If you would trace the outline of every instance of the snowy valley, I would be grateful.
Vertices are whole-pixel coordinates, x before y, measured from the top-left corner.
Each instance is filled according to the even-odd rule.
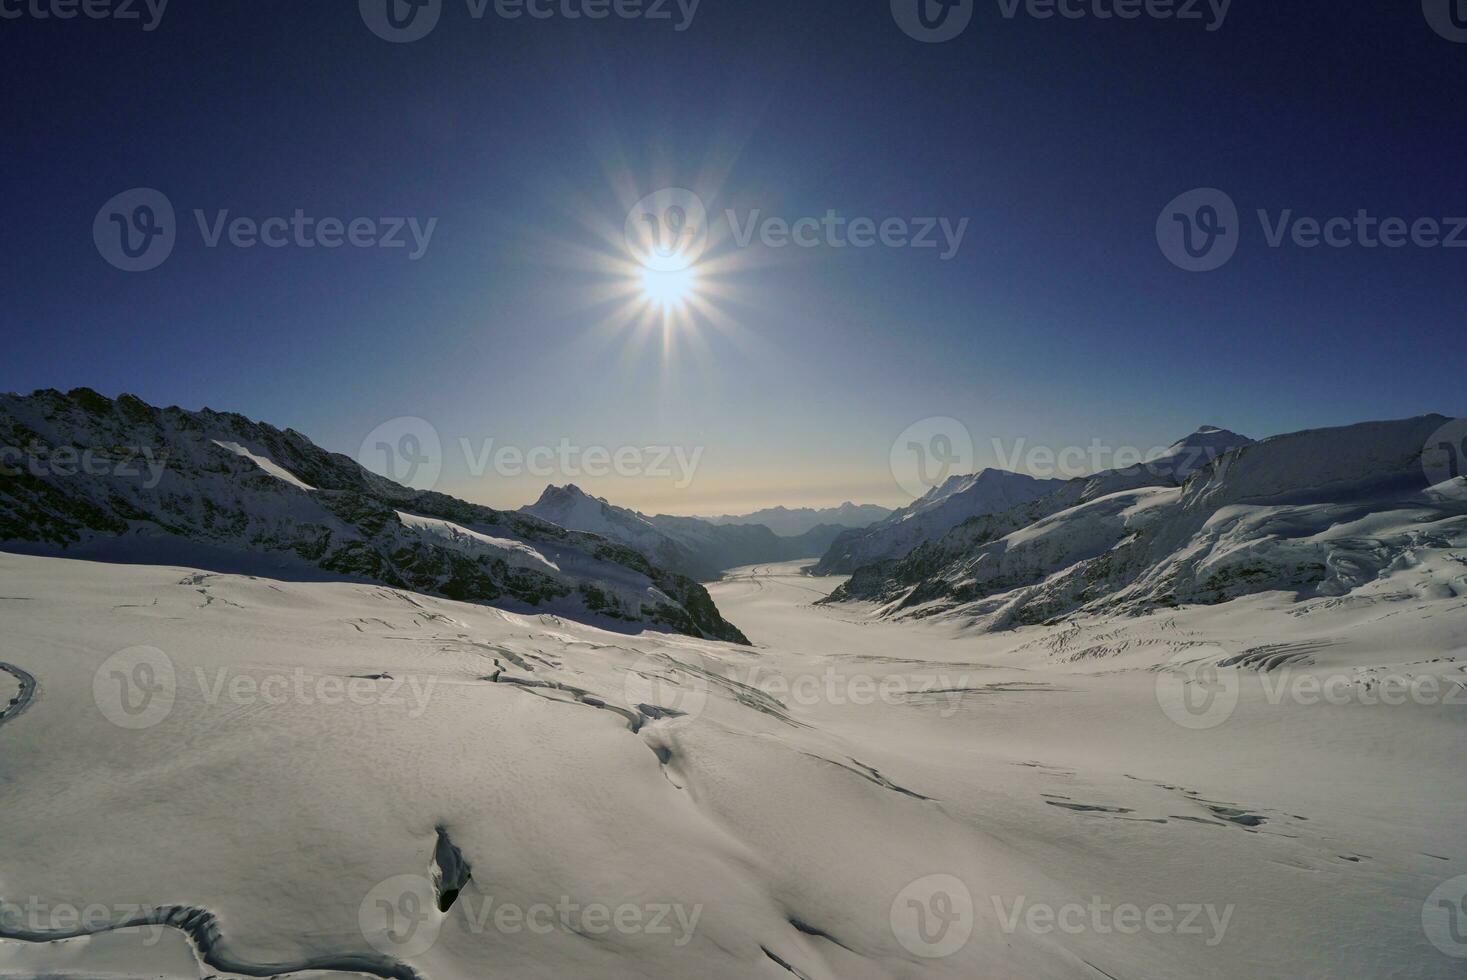
[[[656,564],[671,543],[696,552],[682,525],[553,488],[526,514],[506,513],[393,485],[293,434],[218,413],[186,413],[76,392],[3,401],[6,437],[37,443],[50,470],[7,473],[0,495],[0,608],[6,645],[0,656],[0,975],[47,977],[516,977],[1021,978],[1458,977],[1466,950],[1452,916],[1467,892],[1467,766],[1460,751],[1467,715],[1467,486],[1434,439],[1452,420],[1433,416],[1251,441],[1180,464],[1051,484],[991,471],[953,482],[865,533],[887,557],[845,576],[811,574],[814,559],[753,561],[705,588]],[[160,477],[56,475],[59,456],[112,453],[143,436],[166,449]]]

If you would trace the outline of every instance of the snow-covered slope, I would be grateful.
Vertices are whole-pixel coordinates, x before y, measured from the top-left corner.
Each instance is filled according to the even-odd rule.
[[[1000,497],[992,506],[944,507],[938,513],[945,519],[913,530],[897,548],[878,538],[882,525],[869,532],[873,542],[861,548],[862,540],[839,539],[815,570],[826,574],[853,573],[852,589],[837,594],[866,597],[885,589],[882,583],[893,562],[910,557],[900,574],[911,583],[933,573],[946,562],[973,548],[1070,508],[1117,492],[1156,487],[1175,487],[1231,449],[1251,444],[1251,439],[1217,427],[1204,426],[1145,463],[1106,471],[1067,481],[1044,481],[1039,493],[1006,507]],[[917,507],[937,495],[935,491],[912,506]]]
[[[716,525],[735,524],[765,525],[780,537],[800,537],[821,526],[835,526],[847,529],[860,529],[887,518],[892,513],[891,509],[875,505],[859,505],[848,501],[836,507],[823,509],[774,507],[743,515],[724,515],[706,518],[708,522]]]
[[[0,603],[7,665],[34,678],[25,712],[0,719],[0,974],[8,977],[177,978],[264,976],[549,980],[986,980],[1460,979],[1462,942],[1450,916],[1467,883],[1467,757],[1463,753],[1467,567],[1447,560],[1393,570],[1342,600],[1261,595],[1209,606],[976,635],[949,622],[872,622],[853,607],[809,604],[835,581],[764,568],[714,586],[717,602],[766,641],[757,649],[650,631],[636,636],[373,585],[298,582],[0,553]],[[1210,663],[1220,711],[1201,728],[1177,724],[1167,667],[1179,657]]]
[[[860,569],[836,599],[875,599],[895,615],[963,614],[993,628],[1054,620],[1081,612],[1130,612],[1194,603],[1218,603],[1253,593],[1281,591],[1299,598],[1342,596],[1390,571],[1412,566],[1467,545],[1467,496],[1430,489],[1421,458],[1430,436],[1449,420],[1438,415],[1296,433],[1239,448],[1193,474],[1181,488],[1148,487],[1113,491],[1049,514],[1017,513],[971,522],[915,550],[902,561]]]
[[[664,628],[739,641],[742,634],[721,618],[702,587],[612,540],[396,484],[370,473],[348,457],[327,453],[293,430],[280,430],[232,414],[155,408],[129,395],[113,401],[85,388],[70,392],[44,391],[28,396],[0,395],[0,447],[8,447],[0,483],[0,544],[13,549],[124,561],[173,562],[224,571],[251,571],[291,578],[347,577],[459,598]]]
[[[571,530],[594,533],[636,548],[655,563],[701,581],[715,580],[728,568],[764,562],[776,562],[819,555],[840,529],[820,526],[796,537],[780,537],[763,525],[715,525],[702,519],[664,515],[648,516],[589,495],[575,485],[547,487],[537,502],[522,508],[520,512]]]
[[[826,575],[848,573],[868,563],[902,557],[925,540],[939,536],[958,524],[975,516],[1003,511],[1032,500],[1060,485],[1064,481],[1036,479],[1026,475],[986,468],[975,474],[954,476],[906,507],[895,511],[883,520],[867,528],[851,531],[837,538],[814,569],[816,574]]]

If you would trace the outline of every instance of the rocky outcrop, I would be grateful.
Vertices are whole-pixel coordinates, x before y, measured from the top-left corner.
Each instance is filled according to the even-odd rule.
[[[718,611],[702,587],[618,542],[432,492],[415,490],[375,475],[344,455],[328,453],[294,430],[281,430],[235,414],[154,407],[130,395],[109,399],[87,389],[0,396],[0,545],[11,549],[129,561],[139,552],[174,563],[234,571],[266,566],[291,574],[358,579],[453,598],[646,625],[713,639],[748,642]]]
[[[863,566],[829,601],[865,600],[881,603],[887,616],[926,616],[958,612],[993,629],[1051,621],[1082,612],[1137,612],[1183,604],[1213,604],[1264,591],[1290,592],[1301,598],[1342,595],[1407,561],[1418,548],[1456,547],[1467,540],[1467,496],[1432,491],[1422,460],[1429,438],[1449,420],[1439,415],[1296,433],[1238,447],[1199,468],[1187,468],[1183,485],[1126,486],[1140,475],[1122,470],[1071,484],[1043,498],[1004,513],[976,518],[898,560]]]

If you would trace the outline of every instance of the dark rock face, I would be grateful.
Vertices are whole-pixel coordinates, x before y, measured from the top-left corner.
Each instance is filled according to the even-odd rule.
[[[707,592],[691,580],[653,565],[635,550],[590,534],[571,532],[529,516],[503,512],[433,492],[416,490],[377,476],[346,456],[327,452],[296,431],[273,428],[235,414],[153,407],[129,395],[110,400],[86,388],[66,393],[47,389],[28,396],[0,395],[0,543],[24,550],[125,560],[134,552],[162,547],[185,558],[196,552],[285,563],[327,577],[353,578],[464,601],[522,604],[568,615],[603,616],[713,639],[748,643],[737,629],[722,619]],[[246,453],[286,471],[282,478]]]

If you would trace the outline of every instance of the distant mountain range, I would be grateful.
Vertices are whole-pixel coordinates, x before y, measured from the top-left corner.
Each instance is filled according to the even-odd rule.
[[[990,629],[1057,621],[1073,615],[1139,612],[1185,604],[1214,604],[1258,592],[1280,591],[1304,597],[1342,596],[1387,570],[1409,567],[1417,550],[1467,545],[1467,484],[1460,477],[1433,486],[1429,474],[1450,470],[1427,457],[1442,451],[1436,435],[1451,421],[1441,415],[1291,433],[1256,443],[1221,429],[1202,429],[1151,463],[1069,482],[1008,509],[976,515],[900,554],[862,564],[829,601],[865,600],[880,603],[882,615],[899,617],[956,614]]]
[[[852,576],[826,602],[869,601],[891,617],[957,614],[992,629],[1059,620],[1078,614],[1142,611],[1278,590],[1303,596],[1342,596],[1386,570],[1410,567],[1418,550],[1467,547],[1467,482],[1457,474],[1460,432],[1446,439],[1450,419],[1437,415],[1288,434],[1259,442],[1217,427],[1203,427],[1147,463],[1072,480],[1048,480],[992,469],[957,477],[865,528],[820,523],[795,536],[781,536],[768,526],[639,514],[571,487],[548,487],[536,504],[509,513],[398,485],[315,445],[302,435],[225,413],[153,407],[130,395],[111,400],[88,389],[0,396],[0,549],[296,578],[345,579],[615,625],[621,623],[745,643],[700,584],[735,566],[820,557],[815,573]],[[825,511],[775,509],[761,513],[790,531]],[[831,510],[847,521],[880,509],[847,505]]]
[[[744,524],[764,525],[781,537],[799,537],[821,526],[835,526],[848,529],[864,528],[891,515],[891,509],[875,505],[860,505],[847,502],[836,507],[823,509],[774,507],[739,516],[727,515],[701,518],[709,523],[717,525]]]
[[[1076,480],[1042,479],[1003,470],[986,469],[972,475],[954,476],[908,506],[868,528],[839,536],[814,569],[816,575],[849,574],[869,564],[902,558],[919,546],[970,520],[992,514],[1001,514],[1056,493],[1056,500],[1076,500],[1135,486],[1178,485],[1187,475],[1228,450],[1252,442],[1247,437],[1206,425],[1147,463]]]
[[[569,529],[525,515],[498,511],[437,493],[415,490],[374,475],[346,456],[328,453],[294,430],[280,430],[234,414],[153,407],[127,394],[113,401],[87,389],[0,396],[0,547],[10,550],[290,577],[345,579],[612,624],[622,622],[746,644],[743,634],[723,619],[703,586],[654,562],[622,542]]]
[[[701,581],[717,580],[726,569],[751,564],[819,557],[845,528],[833,525],[818,525],[795,537],[780,537],[767,526],[754,524],[716,525],[699,518],[660,515],[648,516],[588,494],[573,484],[564,487],[548,486],[537,503],[521,508],[520,512],[569,529],[597,534],[637,549],[659,565]]]
[[[1003,510],[1038,497],[1063,481],[1041,480],[1025,475],[994,469],[985,469],[975,474],[954,476],[909,505],[866,528],[848,531],[838,536],[813,570],[818,575],[846,574],[873,562],[902,557],[926,539],[939,535],[970,517]]]

